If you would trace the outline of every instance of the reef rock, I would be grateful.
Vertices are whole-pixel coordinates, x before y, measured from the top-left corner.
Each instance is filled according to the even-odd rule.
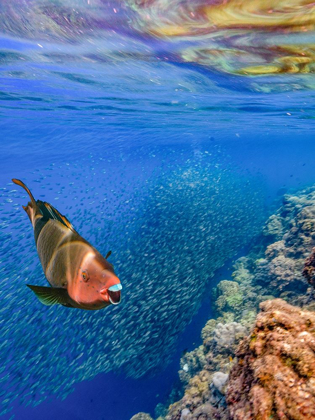
[[[230,362],[229,358],[234,356],[237,346],[241,339],[247,335],[247,328],[237,322],[233,322],[224,324],[211,318],[202,331],[203,344],[194,350],[190,352],[185,353],[180,362],[181,368],[179,372],[179,376],[183,384],[187,385],[189,382],[196,374],[204,369],[213,373],[217,371],[227,372],[230,367]]]
[[[238,323],[234,322],[223,324],[219,322],[216,326],[211,335],[204,340],[204,346],[207,353],[210,351],[212,355],[229,355],[233,354],[240,339],[245,336],[247,331],[245,327]]]
[[[205,354],[203,345],[190,352],[188,352],[182,357],[180,362],[181,368],[179,372],[179,376],[182,383],[187,384],[192,377],[198,372],[203,369],[206,363]]]
[[[215,304],[215,308],[217,313],[221,314],[227,311],[237,312],[241,310],[242,305],[243,301],[243,296],[241,292],[240,287],[238,283],[234,281],[222,280],[218,285],[216,289],[217,297]]]
[[[180,378],[183,386],[184,396],[169,407],[163,418],[167,420],[217,419],[244,420],[310,420],[315,418],[315,314],[308,310],[315,310],[314,290],[307,284],[315,285],[315,188],[306,189],[295,195],[286,195],[279,210],[269,218],[260,237],[253,245],[248,255],[235,261],[231,279],[222,280],[214,290],[214,307],[218,318],[209,320],[202,331],[203,344],[193,351],[185,354],[181,360]],[[231,369],[236,354],[238,358],[236,366]],[[247,333],[254,326],[251,335],[243,340]],[[286,302],[293,302],[301,308],[291,306]],[[260,306],[262,311],[256,318]],[[279,296],[286,300],[274,299]]]
[[[138,413],[131,418],[131,420],[153,420],[151,416],[150,415],[146,413],[141,412],[139,413]]]
[[[231,371],[226,397],[232,420],[264,420],[271,419],[313,420],[315,416],[315,313],[301,310],[300,308],[292,306],[280,299],[266,301],[260,304],[261,312],[258,316],[253,330],[250,336],[242,341],[236,353],[238,361]]]
[[[245,337],[247,333],[247,329],[239,323],[233,322],[225,324],[215,320],[209,320],[202,332],[203,344],[193,351],[185,354],[181,360],[181,369],[179,373],[181,379],[185,387],[184,396],[178,401],[170,406],[165,417],[166,420],[184,420],[216,419],[227,420],[228,416],[226,408],[225,396],[224,396],[228,378],[228,373],[231,367],[233,358],[237,347],[241,339]]]
[[[271,216],[270,217],[264,227],[263,232],[264,236],[280,237],[283,232],[283,226],[281,217],[275,214]]]
[[[225,387],[227,384],[228,377],[229,375],[225,373],[219,372],[215,372],[212,379],[214,387],[223,395],[225,394]]]
[[[308,257],[315,244],[315,187],[306,189],[295,195],[285,195],[283,199],[283,206],[273,215],[267,221],[263,231],[267,242],[264,253],[261,258],[256,260],[256,268],[254,271],[254,284],[261,286],[271,294],[282,297],[287,300],[292,302],[296,301],[296,296],[300,294],[305,294],[308,286],[302,274],[305,258]],[[309,269],[305,271],[306,277],[311,266],[309,265]],[[307,281],[311,282],[310,277]]]
[[[306,278],[310,285],[311,284],[315,289],[315,246],[312,250],[311,255],[306,259],[304,267],[303,272],[304,277]]]
[[[251,272],[252,264],[252,259],[248,257],[239,257],[235,262],[233,266],[234,270],[232,276],[235,281],[241,284],[246,284],[246,285],[250,284],[254,276]]]
[[[233,322],[239,322],[247,328],[252,326],[256,318],[257,313],[259,310],[259,302],[273,298],[268,289],[254,283],[255,277],[255,262],[257,255],[255,252],[255,259],[251,257],[242,257],[235,261],[233,266],[234,270],[232,274],[234,281],[226,280],[221,280],[215,289],[214,287],[213,295],[215,299],[214,308],[219,321],[225,324]],[[268,265],[268,260],[260,259],[263,261]]]

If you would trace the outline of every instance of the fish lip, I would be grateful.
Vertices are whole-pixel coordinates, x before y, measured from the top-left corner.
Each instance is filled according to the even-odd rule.
[[[109,287],[108,290],[111,291],[116,292],[122,290],[122,286],[121,283],[118,283],[114,285]]]
[[[112,303],[110,304],[116,305],[120,304],[121,300],[121,294],[119,294],[119,301],[115,302],[112,300],[111,296],[109,296],[109,301]]]
[[[120,283],[118,283],[108,288],[107,291],[110,303],[114,305],[118,305],[121,301],[121,293],[122,287]]]

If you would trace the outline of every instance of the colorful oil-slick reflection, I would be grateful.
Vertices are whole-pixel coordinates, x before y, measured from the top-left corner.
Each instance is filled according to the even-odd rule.
[[[194,45],[180,51],[179,53],[183,61],[195,63],[224,72],[245,75],[264,75],[284,73],[314,73],[314,46],[312,39],[315,21],[315,5],[311,1],[295,0],[285,1],[259,0],[242,1],[238,0],[205,2],[179,2],[153,1],[133,2],[132,6],[137,12],[139,16],[137,23],[139,28],[157,37],[171,40],[198,41],[198,45]]]
[[[163,43],[164,50],[171,51],[172,61],[183,63],[193,63],[208,69],[230,74],[250,76],[289,74],[305,74],[314,72],[314,44],[315,4],[310,0],[247,0],[203,0],[198,1],[184,0],[127,0],[123,2],[105,2],[101,0],[67,0],[61,3],[44,0],[37,2],[22,0],[5,1],[0,5],[0,10],[3,17],[0,21],[0,31],[8,35],[49,41],[79,43],[89,38],[92,43],[97,39],[114,39],[121,36],[131,38],[146,45],[153,37]],[[312,82],[304,80],[304,85],[312,86]],[[152,58],[156,58],[156,53],[152,53]],[[166,60],[164,56],[158,59]]]

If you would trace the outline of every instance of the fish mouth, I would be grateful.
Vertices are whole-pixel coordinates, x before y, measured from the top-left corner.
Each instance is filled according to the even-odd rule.
[[[108,288],[109,301],[113,304],[116,305],[120,303],[121,299],[121,291],[122,287],[120,283],[119,283]]]

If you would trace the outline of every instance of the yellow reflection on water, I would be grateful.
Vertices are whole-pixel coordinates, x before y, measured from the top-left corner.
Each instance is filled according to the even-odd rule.
[[[313,73],[315,69],[315,45],[286,45],[273,48],[274,57],[272,63],[267,63],[263,65],[245,67],[237,71],[241,74],[256,75],[282,73]]]
[[[315,3],[309,0],[248,0],[244,1],[236,0],[230,0],[217,5],[209,5],[204,7],[205,14],[208,18],[211,25],[222,28],[248,27],[252,28],[273,29],[285,28],[306,30],[314,28],[315,20]]]
[[[198,41],[198,43],[188,47],[179,48],[178,53],[183,61],[192,62],[224,72],[241,75],[257,76],[261,75],[298,74],[313,73],[315,69],[315,45],[313,41],[315,26],[315,2],[308,0],[226,0],[193,2],[188,0],[143,0],[133,4],[133,8],[138,12],[141,29],[156,37],[177,41]]]
[[[182,54],[183,61],[191,62],[195,62],[205,66],[212,66],[221,71],[235,74],[248,75],[262,75],[286,73],[315,73],[315,45],[279,45],[277,46],[253,47],[241,49],[233,48],[193,48],[185,50]],[[250,63],[255,63],[255,65],[247,65]]]

